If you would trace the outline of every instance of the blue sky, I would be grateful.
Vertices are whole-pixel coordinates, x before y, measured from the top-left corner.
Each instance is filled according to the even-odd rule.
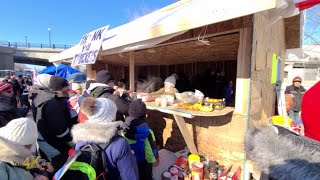
[[[109,24],[111,28],[124,24],[140,16],[144,15],[173,3],[177,0],[103,0],[78,0],[74,1],[68,0],[13,0],[10,1],[0,0],[1,5],[0,28],[0,41],[20,42],[24,43],[26,40],[26,35],[28,43],[38,43],[49,44],[49,33],[48,28],[51,28],[51,40],[52,44],[65,44],[69,45],[78,43],[81,37],[85,34],[93,30]]]

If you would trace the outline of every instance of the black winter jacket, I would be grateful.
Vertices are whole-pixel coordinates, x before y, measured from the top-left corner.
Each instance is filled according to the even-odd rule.
[[[118,95],[113,94],[114,90],[114,89],[110,87],[106,87],[98,86],[90,92],[90,96],[98,98],[99,97],[103,97],[107,98],[111,100],[116,104],[117,108],[116,120],[120,120],[124,121],[124,119],[123,115],[128,116],[128,112],[130,101],[125,99],[125,97],[121,97]]]
[[[44,91],[39,92],[34,100],[34,104],[37,109],[36,112],[36,119],[38,130],[43,137],[46,142],[62,153],[66,153],[70,148],[68,142],[72,140],[72,138],[70,134],[70,130],[72,126],[72,124],[69,109],[67,105],[67,99],[47,90],[42,90]]]
[[[0,127],[2,127],[4,126],[13,119],[24,117],[26,116],[28,112],[28,108],[17,108],[15,104],[15,100],[14,97],[10,97],[0,94]]]
[[[289,85],[291,86],[286,87],[285,94],[292,94],[293,96],[292,101],[293,99],[293,103],[290,109],[291,110],[295,111],[297,112],[301,110],[301,104],[302,98],[304,94],[306,91],[306,89],[302,86],[300,86],[300,88],[295,87],[294,85]]]

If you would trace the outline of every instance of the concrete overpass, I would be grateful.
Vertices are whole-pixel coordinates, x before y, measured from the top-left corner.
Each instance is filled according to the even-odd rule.
[[[35,65],[49,66],[52,63],[49,63],[48,58],[53,55],[57,54],[61,52],[66,49],[62,49],[42,48],[16,48],[0,46],[0,70],[14,70],[14,63],[32,64]]]

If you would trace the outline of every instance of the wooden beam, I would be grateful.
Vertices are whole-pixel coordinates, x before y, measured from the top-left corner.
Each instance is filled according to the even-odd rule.
[[[92,80],[96,78],[96,71],[92,69],[93,65],[92,64],[88,64],[86,67],[87,76],[87,80]]]
[[[194,143],[194,141],[187,128],[185,121],[183,117],[178,115],[173,115],[181,132],[182,135],[191,153],[198,154],[198,151]]]
[[[135,69],[134,57],[134,53],[132,50],[129,54],[129,82],[130,80],[129,84],[130,90],[134,91],[134,87],[135,75],[135,71],[134,73]]]
[[[252,36],[252,29],[251,27],[247,27],[240,30],[240,42],[238,51],[237,68],[236,90],[235,99],[235,112],[238,113],[247,113],[248,109],[248,104],[249,102],[248,97],[249,91],[248,87],[250,82],[249,72],[251,67],[249,67],[250,63],[251,54]]]

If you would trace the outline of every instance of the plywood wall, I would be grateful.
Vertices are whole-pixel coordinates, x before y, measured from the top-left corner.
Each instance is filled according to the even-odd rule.
[[[216,161],[222,165],[228,165],[232,164],[236,167],[240,165],[243,169],[244,151],[244,146],[243,139],[245,132],[246,117],[243,115],[232,113],[226,116],[210,117],[196,117],[192,119],[185,118],[190,135],[193,137],[194,141],[200,155]],[[172,115],[153,111],[148,111],[148,123],[150,127],[155,133],[157,144],[160,148],[164,148],[174,152],[184,149],[186,144],[180,131]]]
[[[270,24],[266,14],[262,13],[258,13],[254,15],[253,40],[252,46],[251,79],[251,88],[250,121],[250,126],[258,124],[262,124],[266,123],[268,118],[274,115],[275,107],[275,85],[271,83],[271,71],[272,53],[275,53],[284,59],[285,51],[285,46],[284,23],[283,19],[280,20],[273,24]]]

